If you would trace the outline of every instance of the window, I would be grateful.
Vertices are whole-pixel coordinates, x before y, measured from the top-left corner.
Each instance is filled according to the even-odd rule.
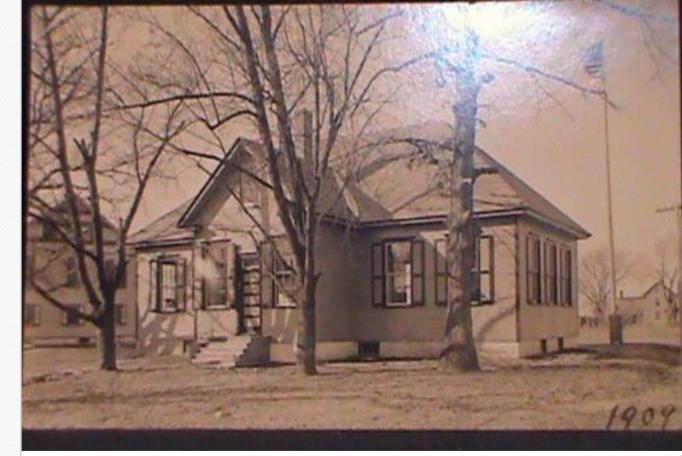
[[[274,252],[274,269],[273,273],[274,277],[274,302],[276,307],[295,307],[295,301],[294,296],[296,296],[297,288],[296,276],[294,266],[294,257],[287,255],[282,257]]]
[[[152,310],[156,312],[179,312],[185,310],[186,280],[186,262],[184,259],[175,257],[167,257],[150,261],[150,297]]]
[[[32,304],[26,303],[24,309],[24,324],[32,326],[40,326],[40,306],[37,304]]]
[[[424,243],[420,240],[395,240],[374,244],[372,248],[372,297],[373,305],[392,307],[403,307],[413,305],[421,305],[424,301]]]
[[[439,239],[434,242],[434,264],[435,288],[436,304],[443,305],[447,305],[447,297],[448,285],[447,281],[448,271],[446,260],[447,256],[447,239]]]
[[[117,325],[123,326],[127,324],[127,306],[124,304],[116,304],[115,307],[115,321]]]
[[[474,267],[472,271],[472,282],[473,286],[471,302],[471,306],[494,303],[494,244],[493,237],[489,235],[482,235],[476,239],[475,246]]]
[[[79,317],[78,312],[83,312],[83,306],[76,304],[72,305],[69,305],[67,310],[63,312],[62,324],[65,326],[80,326],[85,322]]]
[[[572,306],[573,302],[573,288],[572,265],[572,252],[568,249],[562,249],[561,270],[561,304],[564,305]]]
[[[239,197],[243,205],[259,205],[260,201],[260,189],[259,184],[251,177],[243,172],[239,174],[240,178]]]
[[[202,276],[204,308],[224,308],[228,306],[229,290],[227,251],[226,247],[213,247],[207,246],[204,250],[204,276]]]
[[[539,238],[531,234],[527,235],[526,250],[527,288],[527,299],[528,303],[533,304],[541,303],[541,244]]]
[[[25,275],[25,284],[30,284],[35,276],[35,252],[27,252],[26,258]]]
[[[66,268],[65,287],[77,287],[79,284],[79,275],[77,263],[76,259],[72,256],[68,256],[66,260]]]
[[[555,305],[559,304],[558,288],[559,288],[557,271],[558,255],[558,248],[556,244],[550,241],[546,241],[545,244],[544,254],[545,290],[545,302]]]
[[[472,273],[472,281],[473,287],[471,305],[473,306],[493,303],[495,286],[494,277],[494,238],[490,235],[483,235],[476,239],[474,251],[474,257]],[[434,242],[435,260],[435,285],[436,303],[440,305],[447,305],[447,298],[448,286],[447,281],[448,269],[446,261],[447,239],[439,239]]]
[[[385,267],[386,305],[391,306],[409,305],[411,302],[411,272],[410,241],[386,243],[384,246],[385,252]]]

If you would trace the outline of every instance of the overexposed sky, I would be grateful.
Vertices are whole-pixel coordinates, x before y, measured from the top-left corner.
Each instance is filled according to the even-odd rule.
[[[586,47],[602,39],[604,47],[607,91],[619,109],[609,111],[615,239],[617,249],[639,260],[640,266],[624,286],[626,293],[638,293],[647,287],[656,244],[665,238],[674,249],[675,235],[673,214],[656,214],[656,208],[678,203],[680,199],[680,100],[679,61],[664,61],[656,66],[646,47],[660,45],[669,55],[679,55],[675,18],[671,34],[654,43],[635,19],[591,2],[566,1],[544,4],[496,3],[469,18],[479,29],[482,50],[568,77],[583,85],[599,87],[582,69],[582,55]],[[608,246],[606,199],[603,102],[598,98],[590,97],[544,78],[535,79],[522,71],[488,62],[481,69],[493,73],[496,79],[481,92],[481,117],[486,123],[478,132],[478,144],[485,149],[588,230],[593,236],[579,245],[582,253]],[[409,75],[397,107],[384,120],[391,124],[419,123],[428,120],[451,121],[450,107],[455,98],[450,89],[435,87],[433,73],[427,68],[417,76]],[[141,226],[192,196],[203,185],[204,176],[193,167],[180,172],[178,180],[155,183],[145,199],[136,227]],[[450,20],[454,31],[464,4],[452,10],[443,6],[445,22],[437,24],[438,29],[408,27],[414,49],[396,49],[396,55],[415,53],[439,39],[438,30],[442,31],[444,40],[452,31],[442,29]],[[677,17],[675,1],[655,0],[651,2],[624,2],[626,6],[655,3],[657,13]],[[669,26],[661,22],[662,31]],[[411,5],[413,9],[428,7]]]

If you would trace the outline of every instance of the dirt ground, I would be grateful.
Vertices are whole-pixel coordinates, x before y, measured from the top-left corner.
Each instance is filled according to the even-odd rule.
[[[662,429],[682,430],[682,368],[669,362],[675,354],[651,357],[640,351],[627,356],[606,351],[569,353],[515,363],[466,374],[443,371],[435,361],[409,361],[333,363],[320,366],[320,375],[313,378],[299,376],[294,366],[225,370],[212,370],[195,367],[184,358],[170,357],[121,360],[121,372],[109,373],[96,370],[96,354],[93,349],[62,349],[28,349],[24,355],[23,402],[23,428],[140,428],[397,429],[606,429],[615,405],[618,409],[611,419],[611,429]]]

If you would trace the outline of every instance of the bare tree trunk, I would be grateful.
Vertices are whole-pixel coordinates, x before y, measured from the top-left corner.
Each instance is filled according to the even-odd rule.
[[[473,185],[475,177],[473,158],[475,147],[476,121],[480,85],[476,82],[475,67],[478,49],[478,40],[474,33],[468,30],[466,40],[467,51],[456,78],[457,101],[454,108],[456,126],[455,135],[454,167],[450,181],[451,203],[448,221],[448,252],[449,264],[455,267],[453,273],[448,275],[449,287],[449,305],[445,333],[445,348],[441,355],[443,366],[460,370],[477,370],[479,366],[473,335],[472,320],[470,303],[473,289],[472,277],[475,237],[475,229],[473,221]]]
[[[316,327],[315,323],[316,315],[316,300],[315,296],[316,288],[316,280],[312,270],[307,270],[305,276],[303,287],[303,295],[301,312],[299,317],[297,350],[296,354],[299,370],[306,375],[313,375],[317,374],[316,363]]]
[[[117,370],[116,355],[115,323],[113,302],[107,301],[98,326],[98,343],[101,360],[100,369],[112,371]]]

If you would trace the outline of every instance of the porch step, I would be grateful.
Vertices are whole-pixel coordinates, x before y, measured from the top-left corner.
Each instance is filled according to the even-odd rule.
[[[254,334],[248,335],[233,336],[224,341],[208,341],[204,346],[200,345],[198,352],[192,360],[193,364],[203,367],[212,368],[228,368],[254,366],[263,365],[269,363],[269,348],[270,338]]]

